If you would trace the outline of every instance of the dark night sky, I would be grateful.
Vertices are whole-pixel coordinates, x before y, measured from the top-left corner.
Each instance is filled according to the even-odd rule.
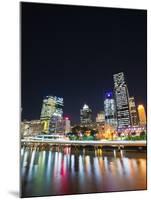
[[[80,109],[86,102],[92,109],[94,118],[99,111],[103,109],[103,100],[105,91],[111,91],[113,88],[113,74],[123,71],[125,75],[130,95],[135,97],[137,104],[144,104],[146,108],[147,58],[147,22],[146,11],[142,10],[112,9],[91,7],[63,6],[46,4],[22,3],[21,8],[21,62],[22,68],[21,72],[22,86],[22,119],[39,119],[40,115],[43,97],[47,95],[55,95],[64,98],[64,115],[70,117],[71,121],[78,122]]]

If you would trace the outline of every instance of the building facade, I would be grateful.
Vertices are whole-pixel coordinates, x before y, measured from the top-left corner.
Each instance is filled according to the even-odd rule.
[[[122,71],[121,73],[115,74],[113,75],[114,85],[115,98],[116,104],[117,119],[117,123],[118,129],[126,128],[130,126],[131,124],[129,108],[129,95],[127,86],[125,81],[124,74]]]
[[[84,104],[83,108],[80,110],[80,118],[81,126],[85,126],[86,127],[91,125],[92,121],[92,111],[87,104]]]
[[[65,117],[64,120],[64,133],[66,134],[70,132],[71,132],[71,125],[70,121],[68,117]]]
[[[145,109],[143,105],[139,105],[138,108],[139,124],[141,126],[146,126],[146,122],[147,124],[146,119],[146,114]]]
[[[138,116],[136,107],[135,102],[135,101],[134,97],[130,97],[129,100],[129,108],[130,112],[131,124],[133,126],[138,126],[139,122],[138,124]]]
[[[105,92],[104,106],[105,120],[105,124],[107,124],[111,126],[116,129],[117,128],[117,124],[116,111],[115,101],[113,97],[113,93],[111,92],[107,92],[106,94]]]
[[[41,123],[43,126],[43,132],[46,133],[54,133],[58,132],[60,128],[60,124],[62,119],[63,111],[63,98],[58,97],[54,96],[46,96],[46,98],[44,98],[42,106],[41,115],[40,117]]]
[[[40,120],[32,120],[30,121],[25,121],[21,122],[21,137],[23,138],[29,136],[35,136],[41,134],[42,130],[42,125]]]
[[[105,122],[105,115],[104,111],[100,111],[97,115],[96,119],[96,123],[99,124],[104,124]]]

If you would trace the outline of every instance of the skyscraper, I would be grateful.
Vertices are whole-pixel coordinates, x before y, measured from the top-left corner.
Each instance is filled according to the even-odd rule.
[[[122,71],[121,73],[115,74],[113,76],[114,84],[115,98],[116,102],[117,118],[118,128],[125,128],[130,126],[131,124],[130,120],[129,105],[129,95],[127,86],[125,81],[124,74]]]
[[[81,125],[84,126],[88,126],[92,123],[91,114],[92,116],[92,111],[87,104],[84,104],[83,108],[80,110],[80,117]]]
[[[107,124],[115,128],[115,129],[117,128],[117,124],[116,111],[115,101],[113,97],[113,93],[111,92],[106,92],[105,95],[104,105],[105,119],[105,124]]]
[[[96,119],[96,123],[99,124],[104,124],[105,122],[105,115],[104,111],[100,111],[97,115]]]
[[[142,126],[146,126],[146,115],[145,110],[143,105],[139,105],[138,108],[139,122],[140,125]]]
[[[129,108],[130,112],[131,124],[133,126],[137,126],[138,124],[138,117],[135,103],[134,97],[130,97],[129,100]]]
[[[71,130],[71,126],[70,121],[68,117],[65,117],[64,122],[64,130],[65,134],[69,133]]]
[[[46,133],[52,132],[56,132],[56,130],[59,120],[63,119],[62,118],[63,112],[62,106],[63,108],[63,98],[58,97],[54,96],[46,96],[46,98],[44,98],[42,107],[40,119],[42,124],[43,124],[43,132]]]

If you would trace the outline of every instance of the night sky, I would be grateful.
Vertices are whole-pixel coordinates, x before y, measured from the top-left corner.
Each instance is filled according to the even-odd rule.
[[[104,91],[113,91],[113,73],[124,72],[129,90],[130,96],[134,96],[137,104],[144,104],[146,108],[147,93],[146,95],[147,73],[147,19],[145,10],[136,10],[88,7],[70,6],[33,3],[21,3],[21,89],[22,119],[30,120],[40,118],[42,103],[43,98],[48,95],[54,95],[64,98],[64,116],[69,116],[72,122],[78,123],[80,119],[80,110],[84,103],[88,104],[92,110],[94,120],[98,111],[103,110],[104,96]]]

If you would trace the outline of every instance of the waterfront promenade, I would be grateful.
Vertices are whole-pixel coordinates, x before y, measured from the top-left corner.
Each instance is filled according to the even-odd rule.
[[[67,145],[72,146],[81,146],[85,147],[86,146],[103,147],[135,147],[145,147],[147,146],[147,142],[143,140],[144,141],[124,141],[120,140],[112,141],[107,141],[103,140],[99,141],[85,141],[69,140],[57,139],[51,140],[43,139],[45,140],[27,139],[22,139],[21,142],[21,144],[35,144],[33,143],[42,144],[57,145],[62,146],[63,144],[63,146]]]

